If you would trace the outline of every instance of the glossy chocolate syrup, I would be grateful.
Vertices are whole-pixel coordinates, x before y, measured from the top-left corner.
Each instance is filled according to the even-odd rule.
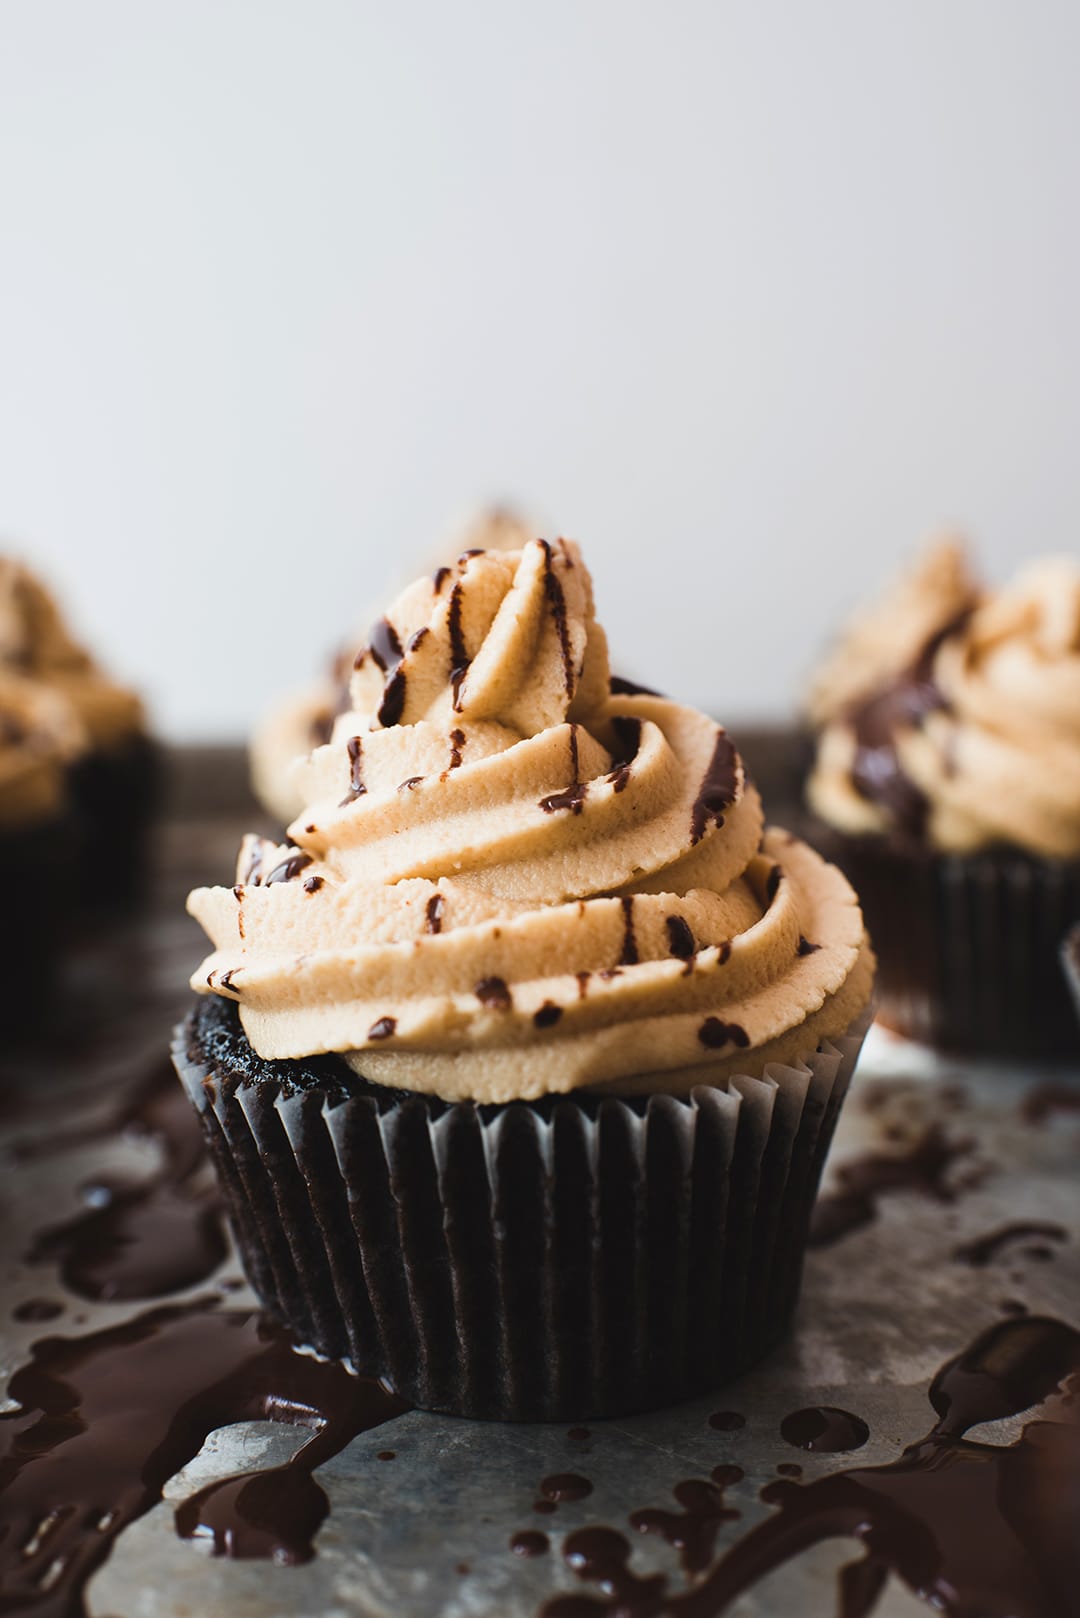
[[[575,673],[569,638],[568,619],[564,592],[560,581],[553,568],[552,546],[546,541],[541,540],[545,555],[544,589],[549,608],[551,612],[559,642],[563,668],[565,691],[572,698],[575,688]]]
[[[672,1492],[681,1510],[677,1512],[665,1509],[645,1508],[632,1512],[629,1519],[631,1527],[639,1533],[658,1535],[678,1551],[682,1567],[689,1573],[698,1573],[707,1567],[712,1559],[717,1537],[723,1524],[739,1518],[742,1512],[725,1501],[725,1489],[741,1480],[744,1474],[738,1466],[715,1467],[710,1481],[697,1478],[687,1479],[675,1485]]]
[[[540,1531],[527,1529],[516,1532],[510,1539],[509,1547],[513,1554],[523,1558],[530,1559],[544,1554],[550,1549],[550,1542],[547,1535]]]
[[[692,931],[684,917],[677,915],[669,915],[666,920],[670,954],[687,961],[695,954],[696,946]]]
[[[746,1591],[812,1546],[839,1537],[861,1542],[863,1553],[839,1574],[838,1618],[869,1618],[890,1576],[898,1578],[945,1618],[1079,1618],[1080,1604],[1080,1332],[1052,1318],[1027,1317],[995,1323],[937,1374],[928,1393],[937,1421],[928,1434],[886,1465],[837,1471],[803,1486],[784,1477],[766,1485],[761,1498],[778,1510],[735,1543],[700,1581],[673,1591],[665,1574],[637,1575],[629,1568],[630,1546],[624,1535],[609,1527],[589,1527],[568,1537],[562,1554],[581,1579],[598,1587],[596,1594],[557,1596],[543,1605],[543,1618],[721,1618]],[[969,1439],[969,1430],[1031,1411],[1032,1415],[1014,1441],[998,1445]]]
[[[366,789],[363,779],[363,740],[361,736],[353,736],[348,739],[346,746],[350,769],[350,787],[348,793],[339,803],[339,807],[345,807],[366,793]]]
[[[541,1480],[538,1491],[540,1498],[557,1504],[582,1500],[592,1493],[593,1486],[589,1480],[576,1473],[559,1473],[548,1476]]]
[[[478,981],[474,991],[476,998],[487,1008],[497,1010],[509,1010],[512,1006],[512,994],[504,979],[497,976],[491,976]]]
[[[289,856],[272,869],[263,880],[264,886],[280,882],[292,880],[312,863],[312,856],[304,852],[298,852]]]
[[[639,956],[635,933],[632,896],[624,895],[620,900],[623,916],[624,933],[622,949],[619,962],[621,966],[638,964]]]
[[[278,1420],[310,1428],[313,1434],[288,1463],[275,1469],[214,1482],[177,1508],[178,1533],[207,1540],[218,1553],[300,1563],[313,1555],[312,1540],[329,1507],[311,1472],[361,1432],[390,1419],[406,1408],[380,1384],[300,1354],[256,1312],[222,1310],[215,1299],[155,1309],[129,1322],[82,1338],[46,1337],[35,1344],[31,1360],[13,1375],[8,1393],[22,1408],[0,1417],[0,1611],[32,1611],[39,1618],[82,1618],[84,1585],[128,1524],[158,1503],[165,1483],[197,1454],[214,1429],[245,1419]]]
[[[843,1453],[862,1447],[869,1439],[869,1427],[862,1418],[840,1408],[828,1406],[812,1406],[792,1412],[781,1421],[780,1432],[785,1441],[797,1448],[818,1453]]]
[[[842,1165],[834,1172],[835,1191],[818,1199],[814,1210],[809,1245],[826,1246],[875,1220],[879,1196],[896,1191],[915,1192],[945,1203],[954,1201],[957,1193],[947,1177],[954,1164],[972,1149],[971,1139],[950,1140],[940,1126],[934,1122],[903,1152],[892,1155],[870,1153]]]
[[[167,1058],[153,1065],[128,1102],[96,1127],[45,1137],[45,1149],[60,1150],[116,1135],[135,1134],[155,1141],[161,1153],[161,1167],[141,1180],[110,1176],[88,1187],[88,1210],[39,1233],[26,1256],[28,1263],[58,1263],[64,1284],[79,1296],[99,1300],[135,1300],[159,1298],[201,1283],[221,1264],[227,1250],[216,1186],[197,1174],[203,1162],[202,1128]]]

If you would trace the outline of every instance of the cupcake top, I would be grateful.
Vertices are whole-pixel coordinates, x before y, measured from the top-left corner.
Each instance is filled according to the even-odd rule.
[[[869,1000],[872,960],[856,898],[841,874],[784,831],[762,832],[761,803],[724,728],[692,709],[610,679],[606,639],[594,615],[591,579],[574,543],[531,541],[515,552],[471,552],[403,592],[355,659],[348,709],[297,772],[306,804],[283,845],[246,837],[233,887],[196,890],[188,905],[216,946],[192,980],[195,989],[236,999],[245,1032],[259,1055],[276,1059],[339,1051],[369,1081],[454,1099],[500,1102],[582,1087],[677,1092],[811,1054],[821,1041],[844,1033]]]
[[[1068,558],[1033,563],[1000,591],[978,586],[959,546],[949,541],[934,548],[879,606],[857,618],[823,669],[811,700],[811,716],[820,728],[816,762],[808,784],[808,801],[821,818],[849,835],[889,835],[924,843],[941,852],[967,853],[997,844],[1009,844],[1041,856],[1070,859],[1080,856],[1080,566]]]
[[[63,808],[66,792],[65,768],[84,746],[84,732],[67,701],[39,683],[15,675],[0,666],[0,827],[10,829],[53,818]]]
[[[113,747],[140,730],[144,721],[143,708],[136,694],[110,679],[71,635],[53,599],[40,580],[21,563],[9,557],[0,557],[0,668],[46,690],[67,705],[81,728],[86,746],[92,749]]]
[[[354,658],[364,639],[361,631],[350,644],[335,655],[317,682],[275,705],[257,727],[250,748],[252,788],[261,805],[276,819],[285,824],[303,809],[302,797],[292,774],[293,761],[330,739],[336,717],[350,706],[350,679]],[[464,551],[473,549],[506,550],[519,548],[532,536],[534,529],[513,512],[500,506],[482,512],[431,565],[454,558]]]

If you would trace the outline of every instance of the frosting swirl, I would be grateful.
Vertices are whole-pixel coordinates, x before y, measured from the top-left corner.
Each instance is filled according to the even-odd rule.
[[[532,541],[515,553],[469,552],[401,594],[355,661],[349,710],[337,718],[331,739],[296,766],[306,806],[281,846],[251,836],[243,842],[235,887],[196,890],[188,904],[216,947],[192,980],[194,988],[235,998],[252,1046],[270,1059],[340,1051],[368,1080],[455,1099],[503,1101],[580,1087],[680,1091],[804,1055],[847,1029],[869,1000],[872,961],[856,899],[841,874],[783,831],[762,832],[761,803],[725,730],[701,714],[656,695],[612,690],[605,637],[595,617],[591,581],[575,544]]]
[[[22,564],[9,557],[0,557],[0,667],[47,689],[70,707],[91,748],[105,748],[120,743],[142,728],[144,716],[138,696],[109,678],[71,635],[53,599],[42,583]]]
[[[336,716],[349,707],[349,680],[356,652],[364,643],[359,633],[352,643],[334,656],[321,677],[305,689],[274,706],[257,727],[250,746],[250,765],[253,790],[260,803],[279,821],[285,824],[302,810],[303,801],[290,772],[294,760],[330,738]],[[510,509],[495,507],[482,512],[457,536],[451,546],[440,549],[431,565],[452,560],[468,549],[509,550],[520,548],[534,533],[533,528]]]
[[[1034,563],[998,592],[976,587],[952,546],[932,553],[898,591],[895,601],[858,620],[835,654],[818,685],[811,713],[822,725],[816,762],[808,784],[809,803],[822,818],[851,835],[899,833],[920,838],[941,851],[965,853],[1000,842],[1045,856],[1070,859],[1080,856],[1080,567],[1065,557]],[[877,658],[871,663],[864,654],[878,627]]]

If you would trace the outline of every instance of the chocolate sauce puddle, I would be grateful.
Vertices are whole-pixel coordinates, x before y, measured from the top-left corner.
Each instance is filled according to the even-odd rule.
[[[937,1123],[931,1124],[904,1152],[896,1154],[869,1154],[841,1165],[835,1172],[836,1190],[819,1198],[814,1210],[809,1245],[826,1246],[876,1220],[879,1198],[884,1194],[900,1191],[916,1192],[944,1203],[954,1202],[958,1190],[946,1179],[951,1166],[973,1148],[971,1139],[951,1140]]]
[[[815,1544],[837,1537],[861,1540],[865,1554],[842,1569],[839,1581],[839,1618],[868,1618],[891,1575],[948,1618],[1079,1618],[1080,1602],[1080,1332],[1053,1318],[1025,1317],[994,1324],[940,1371],[929,1388],[929,1401],[938,1419],[926,1437],[910,1445],[890,1464],[836,1472],[805,1485],[778,1478],[761,1492],[779,1510],[736,1543],[698,1584],[672,1593],[665,1575],[638,1576],[629,1568],[630,1544],[620,1532],[604,1526],[585,1529],[568,1537],[562,1554],[580,1578],[599,1585],[601,1596],[557,1596],[542,1607],[543,1618],[719,1618],[743,1593]],[[1012,1443],[997,1445],[971,1440],[966,1433],[982,1424],[1016,1416],[1041,1407]]]
[[[952,1255],[955,1259],[977,1268],[985,1267],[1000,1254],[1003,1248],[1015,1242],[1039,1238],[1045,1241],[1064,1242],[1068,1240],[1068,1232],[1061,1226],[1055,1223],[1039,1221],[1017,1221],[996,1229],[979,1238],[970,1241],[957,1247]]]
[[[264,1418],[311,1428],[312,1435],[284,1466],[213,1482],[177,1508],[178,1533],[208,1540],[217,1553],[295,1563],[311,1559],[314,1535],[328,1512],[327,1499],[311,1473],[357,1435],[402,1413],[407,1407],[381,1384],[301,1354],[257,1312],[222,1310],[213,1299],[158,1308],[120,1326],[75,1339],[48,1336],[34,1344],[31,1360],[12,1376],[9,1393],[23,1408],[0,1419],[0,1612],[34,1611],[38,1618],[85,1618],[83,1595],[89,1576],[105,1561],[121,1531],[160,1500],[165,1483],[198,1453],[212,1430],[238,1421]]]
[[[217,1191],[197,1183],[196,1174],[204,1159],[200,1124],[169,1063],[154,1064],[126,1104],[99,1126],[45,1143],[53,1150],[130,1132],[157,1142],[162,1155],[162,1166],[146,1179],[109,1178],[95,1187],[95,1203],[85,1213],[39,1233],[26,1256],[30,1264],[57,1262],[65,1285],[80,1297],[96,1300],[134,1300],[158,1298],[197,1285],[207,1279],[226,1257],[227,1248]]]

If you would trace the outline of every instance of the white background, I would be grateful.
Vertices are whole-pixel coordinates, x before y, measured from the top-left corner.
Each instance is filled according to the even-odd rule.
[[[778,713],[792,704],[827,632],[932,527],[949,519],[968,525],[993,576],[1040,550],[1078,551],[1080,7],[1072,0],[746,0],[745,4],[575,0],[422,0],[0,0],[0,534],[53,576],[80,626],[117,669],[144,685],[161,728],[176,736],[241,735],[272,696],[300,682],[473,501],[508,496],[584,542],[619,666],[728,718]]]

